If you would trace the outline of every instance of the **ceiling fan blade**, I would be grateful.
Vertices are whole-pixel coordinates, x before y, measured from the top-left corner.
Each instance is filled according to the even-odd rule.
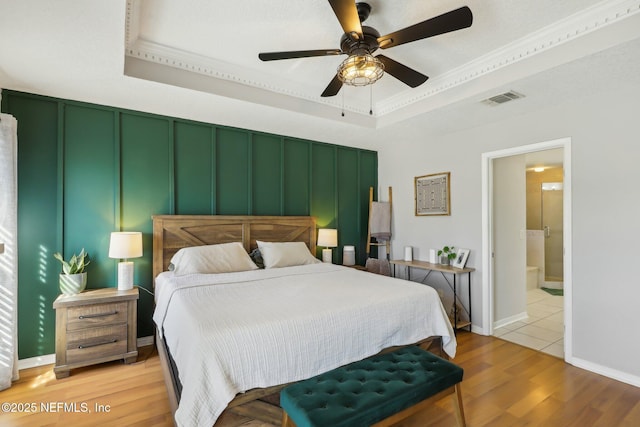
[[[380,45],[380,48],[385,49],[418,40],[470,27],[473,21],[473,16],[471,10],[466,6],[460,8],[446,13],[392,33],[379,37],[377,40]]]
[[[355,41],[363,38],[362,28],[357,9],[354,0],[328,0],[345,33],[350,35]]]
[[[375,57],[380,60],[384,65],[384,71],[411,87],[414,88],[425,82],[429,77],[414,70],[383,55],[379,55]]]
[[[339,55],[344,53],[338,49],[328,49],[326,50],[316,50],[294,51],[273,52],[259,53],[259,59],[263,61],[267,61],[287,59],[298,58],[311,57],[322,56]]]
[[[329,97],[337,95],[341,88],[343,83],[342,82],[338,77],[337,73],[332,80],[326,88],[321,95],[323,97]]]

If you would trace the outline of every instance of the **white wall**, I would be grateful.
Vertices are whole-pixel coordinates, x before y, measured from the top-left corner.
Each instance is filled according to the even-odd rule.
[[[379,146],[379,183],[382,188],[391,185],[394,189],[394,234],[392,256],[400,257],[405,244],[417,247],[415,257],[426,261],[428,248],[450,243],[472,249],[468,265],[474,267],[472,298],[475,325],[482,326],[481,291],[482,287],[481,170],[481,153],[568,137],[572,137],[573,307],[573,353],[576,363],[640,385],[640,365],[637,361],[640,350],[640,342],[637,338],[637,303],[640,299],[640,287],[633,271],[625,266],[634,266],[638,256],[637,241],[640,236],[640,191],[636,185],[640,180],[640,135],[637,114],[640,109],[640,87],[630,86],[624,90],[587,97],[480,127],[441,135],[422,137],[418,126],[404,138],[396,138]],[[421,174],[451,171],[452,213],[449,217],[426,218],[413,216],[413,178]],[[498,108],[510,108],[508,103]]]

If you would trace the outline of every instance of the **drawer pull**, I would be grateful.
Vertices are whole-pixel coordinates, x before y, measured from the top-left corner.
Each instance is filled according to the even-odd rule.
[[[93,318],[104,317],[118,314],[118,311],[114,311],[112,312],[104,313],[92,314],[82,315],[78,316],[78,319],[82,320],[83,319]]]
[[[99,343],[92,344],[86,345],[80,345],[79,344],[78,349],[83,349],[109,344],[116,343],[117,341],[117,339],[113,339],[111,340]]]

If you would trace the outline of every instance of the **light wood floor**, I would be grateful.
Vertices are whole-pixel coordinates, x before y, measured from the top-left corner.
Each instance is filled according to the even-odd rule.
[[[458,337],[458,354],[454,361],[465,369],[462,387],[465,414],[468,426],[581,426],[640,426],[640,389],[573,367],[554,357],[496,338],[461,332]],[[172,422],[158,356],[150,347],[142,350],[137,364],[128,365],[116,362],[74,370],[67,379],[55,380],[51,366],[21,371],[21,379],[11,388],[0,393],[0,402],[21,403],[36,403],[37,413],[0,413],[0,426],[170,426]],[[404,421],[401,427],[455,426],[451,398],[447,397],[430,409]],[[83,410],[83,402],[91,413],[70,412],[61,407],[58,412],[41,413],[40,403],[57,403],[68,404],[76,403],[78,412]],[[262,422],[226,415],[215,425],[252,427],[265,426]],[[102,405],[103,412],[96,411],[96,405]]]

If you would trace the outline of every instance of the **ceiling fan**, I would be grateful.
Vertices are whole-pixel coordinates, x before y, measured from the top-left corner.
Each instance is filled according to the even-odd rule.
[[[339,55],[347,54],[348,58],[341,63],[335,76],[323,92],[322,97],[336,96],[343,84],[362,86],[374,83],[386,72],[414,89],[425,82],[428,77],[384,55],[372,56],[379,49],[385,49],[411,42],[470,27],[473,21],[472,11],[465,6],[381,37],[377,30],[371,27],[361,25],[368,17],[371,11],[371,5],[362,2],[356,3],[352,0],[328,0],[344,31],[340,41],[340,49],[291,51],[259,53],[259,60],[267,61],[309,57]]]

